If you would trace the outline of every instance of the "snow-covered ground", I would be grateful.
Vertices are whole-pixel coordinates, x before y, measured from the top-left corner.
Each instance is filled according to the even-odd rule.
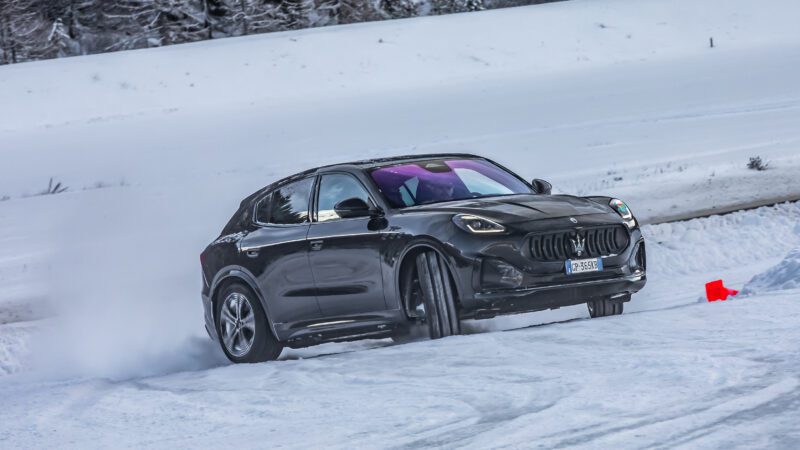
[[[583,307],[468,323],[466,336],[402,345],[374,341],[285,352],[282,362],[232,368],[204,334],[199,297],[199,251],[214,238],[242,197],[280,177],[318,164],[403,153],[469,151],[495,158],[527,178],[549,178],[562,193],[620,195],[646,223],[764,200],[800,197],[800,5],[791,0],[714,0],[696,1],[575,0],[541,6],[265,35],[157,49],[0,67],[0,201],[0,242],[0,447],[232,446],[269,447],[502,447],[794,447],[800,436],[798,325],[797,255],[800,212],[796,203],[685,222],[647,226],[650,282],[620,317],[589,321]],[[699,304],[704,282],[721,277],[737,290],[759,273],[745,295],[727,303]],[[64,194],[36,197],[52,177],[71,188]],[[770,169],[761,173],[744,168],[749,156],[770,160]]]

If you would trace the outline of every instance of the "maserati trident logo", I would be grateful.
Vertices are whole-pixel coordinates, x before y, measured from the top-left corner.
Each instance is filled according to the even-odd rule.
[[[576,239],[570,239],[572,246],[574,252],[576,256],[581,257],[585,249],[585,239],[580,234],[576,234]]]

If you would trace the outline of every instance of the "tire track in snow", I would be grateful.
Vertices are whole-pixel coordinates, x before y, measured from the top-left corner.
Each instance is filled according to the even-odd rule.
[[[522,407],[514,407],[490,409],[485,406],[474,407],[479,415],[473,420],[465,421],[461,419],[457,422],[434,428],[428,436],[413,441],[393,448],[400,449],[406,449],[452,447],[469,444],[475,436],[491,430],[500,425],[507,424],[526,416],[541,413],[553,407],[558,404],[558,400],[541,404],[535,404],[530,407],[526,405]]]
[[[418,152],[428,147],[449,146],[459,146],[474,147],[482,141],[494,141],[504,138],[530,136],[545,132],[562,131],[576,131],[580,130],[621,127],[637,127],[645,124],[678,122],[700,120],[710,120],[729,117],[768,114],[779,112],[788,112],[800,110],[800,98],[794,98],[780,101],[757,104],[744,104],[698,109],[694,112],[665,112],[648,116],[635,116],[567,123],[529,127],[519,130],[507,130],[491,133],[437,140],[428,142],[419,143],[403,148],[395,149],[399,151],[405,151]]]
[[[737,417],[749,413],[763,411],[776,402],[783,407],[796,403],[799,392],[800,383],[797,378],[789,377],[768,386],[720,403],[656,418],[639,420],[629,424],[610,428],[601,432],[584,434],[556,442],[552,447],[569,447],[589,444],[603,448],[613,448],[621,442],[634,442],[644,436],[669,436],[665,441],[657,438],[656,442],[642,443],[641,448],[649,448],[656,444],[660,448],[668,448],[681,443],[687,443],[707,433],[709,429],[723,425],[727,426],[746,420]],[[773,412],[785,414],[786,410],[779,408]],[[609,440],[616,442],[603,443]]]
[[[776,393],[773,398],[746,409],[738,410],[691,430],[687,430],[682,437],[665,442],[657,448],[669,448],[694,442],[701,438],[740,424],[747,424],[756,421],[767,421],[778,416],[784,416],[787,411],[800,411],[800,390],[797,385],[795,378],[795,387],[790,392]],[[789,380],[785,379],[782,383]]]

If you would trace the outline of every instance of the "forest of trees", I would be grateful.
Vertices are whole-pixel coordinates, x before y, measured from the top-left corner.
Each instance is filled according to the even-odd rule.
[[[547,2],[557,0],[240,0],[0,0],[0,65],[53,58],[159,46],[234,36],[349,23],[452,13]]]

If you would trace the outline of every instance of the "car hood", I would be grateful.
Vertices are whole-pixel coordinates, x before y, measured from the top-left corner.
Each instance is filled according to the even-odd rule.
[[[503,223],[510,224],[526,221],[551,218],[580,216],[584,215],[610,213],[610,209],[605,206],[583,198],[565,195],[554,195],[522,194],[516,195],[471,199],[426,205],[406,209],[406,211],[460,213],[480,215]]]

